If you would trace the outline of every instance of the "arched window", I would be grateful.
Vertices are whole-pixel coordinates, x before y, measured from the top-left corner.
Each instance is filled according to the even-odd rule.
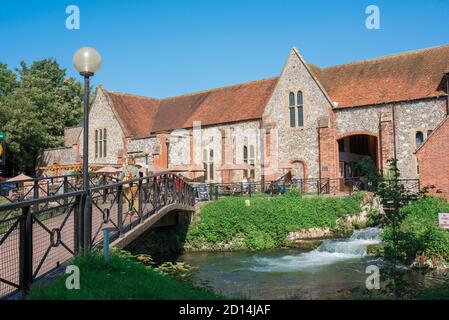
[[[303,127],[304,125],[303,104],[303,95],[302,91],[298,91],[297,96],[297,101],[298,119],[298,125],[299,127]]]
[[[295,121],[295,94],[292,92],[290,92],[289,99],[289,111],[290,123],[290,127],[292,127],[292,128],[296,126]]]
[[[248,150],[247,146],[243,146],[243,161],[245,164],[248,163]]]
[[[107,157],[107,129],[105,128],[102,130],[104,131],[103,134],[103,157]]]
[[[428,139],[431,135],[433,131],[434,130],[428,130],[427,133],[427,137]]]
[[[414,138],[416,138],[415,142],[416,144],[416,148],[418,148],[423,144],[424,140],[424,135],[421,131],[417,131],[416,133],[416,137]]]
[[[209,156],[209,176],[210,180],[214,180],[214,154],[213,149],[210,149]]]
[[[250,172],[250,176],[254,181],[255,177],[255,149],[253,145],[250,146],[249,162],[251,166]]]
[[[99,132],[99,156],[101,159],[103,155],[101,154],[103,154],[102,145],[103,140],[102,135],[103,130],[100,129]]]
[[[98,158],[98,130],[95,130],[95,158]]]
[[[203,165],[205,172],[205,182],[213,181],[214,177],[214,153],[213,149],[204,149],[203,152]]]

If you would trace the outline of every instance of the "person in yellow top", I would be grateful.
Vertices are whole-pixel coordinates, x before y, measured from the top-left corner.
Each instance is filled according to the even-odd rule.
[[[126,206],[126,210],[125,213],[128,213],[131,219],[133,215],[138,213],[138,202],[137,185],[134,183],[128,187],[124,187],[124,202]],[[127,181],[132,180],[139,178],[139,169],[135,164],[135,160],[133,156],[129,156],[127,160],[127,164],[123,165],[122,171],[119,178],[123,181]]]

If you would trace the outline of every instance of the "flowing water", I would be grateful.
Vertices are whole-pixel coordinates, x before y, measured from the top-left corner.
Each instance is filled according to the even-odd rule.
[[[326,240],[317,249],[307,252],[302,252],[298,250],[277,250],[253,253],[254,252],[220,253],[194,253],[186,254],[180,259],[197,268],[193,280],[196,285],[209,287],[219,293],[232,297],[243,297],[265,299],[316,299],[337,298],[345,291],[365,288],[366,275],[366,267],[370,265],[380,265],[383,261],[366,256],[367,245],[379,243],[381,230],[377,228],[370,228],[362,230],[355,231],[349,239],[339,240]]]

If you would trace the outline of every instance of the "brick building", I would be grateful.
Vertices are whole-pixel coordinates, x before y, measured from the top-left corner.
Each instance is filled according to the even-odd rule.
[[[449,200],[449,118],[446,118],[432,133],[430,137],[423,143],[416,153],[418,160],[421,186],[429,188],[429,193],[436,195],[442,196]]]
[[[305,61],[296,48],[292,49],[279,76],[272,78],[163,99],[148,98],[122,93],[110,92],[100,85],[90,111],[89,162],[93,166],[121,164],[129,153],[139,155],[138,162],[144,163],[143,155],[147,154],[151,164],[183,171],[188,178],[217,182],[241,181],[244,176],[251,176],[254,180],[278,178],[288,168],[297,178],[330,178],[351,177],[357,175],[354,164],[366,155],[371,156],[380,172],[386,168],[387,160],[396,155],[403,178],[416,178],[420,176],[415,152],[448,115],[448,95],[449,45],[357,62],[322,68]],[[81,162],[82,138],[82,127],[66,129],[66,144],[64,148],[43,151],[41,168],[49,174],[52,170],[75,166]],[[198,166],[206,171],[197,171]]]

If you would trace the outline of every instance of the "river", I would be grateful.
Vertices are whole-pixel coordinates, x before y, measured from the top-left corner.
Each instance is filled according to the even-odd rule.
[[[180,257],[180,261],[184,261],[196,269],[192,281],[196,286],[209,287],[215,291],[229,297],[245,297],[255,299],[330,299],[339,297],[349,290],[365,288],[367,266],[372,265],[380,266],[383,261],[366,255],[367,245],[380,243],[379,236],[382,230],[378,228],[370,228],[362,230],[356,230],[349,239],[325,240],[316,250],[305,252],[295,249],[279,249],[270,251],[256,252],[208,253],[189,253]]]

